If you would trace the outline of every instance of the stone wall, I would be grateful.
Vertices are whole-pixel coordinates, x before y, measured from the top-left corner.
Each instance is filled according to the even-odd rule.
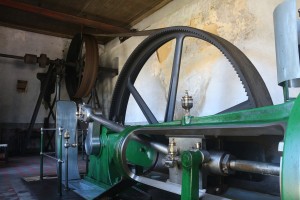
[[[226,39],[243,51],[256,67],[266,84],[275,105],[283,102],[282,89],[277,84],[275,49],[273,25],[273,9],[282,1],[278,0],[267,0],[263,1],[255,0],[187,0],[181,1],[175,0],[135,26],[138,30],[161,28],[171,26],[189,26],[207,31]],[[179,119],[183,112],[179,101],[187,89],[194,99],[194,107],[191,112],[194,116],[201,116],[213,114],[242,102],[247,99],[244,89],[231,65],[221,53],[212,45],[199,40],[191,39],[185,39],[185,43],[181,65],[181,72],[177,98],[176,112],[175,117]],[[159,120],[163,119],[170,74],[173,58],[174,40],[167,43],[155,52],[151,57],[140,74],[135,84],[142,96]],[[127,58],[134,49],[145,37],[132,37],[121,44],[117,38],[104,47],[105,52],[101,57],[102,65],[112,65],[112,60],[118,58],[119,62],[118,67],[121,70]],[[104,105],[106,116],[108,113],[111,96],[116,78],[103,80],[100,91]],[[128,107],[126,121],[131,122],[142,122],[146,121],[133,99],[131,97]],[[299,94],[296,90],[292,95]]]

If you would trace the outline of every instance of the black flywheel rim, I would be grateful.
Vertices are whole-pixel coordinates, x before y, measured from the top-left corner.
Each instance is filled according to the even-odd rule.
[[[129,96],[132,94],[143,112],[147,120],[150,124],[157,123],[157,120],[138,93],[133,85],[141,69],[152,54],[160,47],[171,40],[176,39],[175,55],[177,51],[182,51],[182,44],[185,37],[193,37],[207,42],[219,49],[231,64],[238,75],[245,89],[248,99],[244,102],[226,110],[224,112],[234,111],[272,105],[272,99],[263,80],[254,66],[244,53],[228,41],[220,37],[205,31],[189,27],[169,27],[150,36],[146,39],[135,49],[126,62],[119,76],[113,93],[109,118],[120,123],[124,123]],[[178,82],[175,81],[174,86],[170,86],[166,112],[164,121],[172,121],[174,114],[174,102],[169,102],[174,100],[169,96],[172,96],[172,90],[175,90],[175,102]],[[176,71],[174,63],[177,59],[174,59],[172,71]],[[178,67],[180,69],[180,63],[181,53],[176,55],[180,55]]]

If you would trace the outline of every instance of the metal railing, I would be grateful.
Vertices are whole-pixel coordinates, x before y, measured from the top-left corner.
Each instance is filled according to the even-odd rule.
[[[41,128],[41,142],[40,147],[41,145],[40,152],[40,180],[43,180],[43,172],[44,156],[57,161],[58,166],[58,170],[57,174],[58,178],[58,192],[61,197],[62,195],[62,163],[64,162],[62,159],[62,153],[63,143],[62,139],[63,135],[62,133],[64,129],[60,127],[58,128],[59,134],[59,145],[58,154],[58,158],[55,156],[51,156],[50,154],[55,152],[48,153],[44,152],[43,153],[44,143],[44,131],[49,131],[58,130],[55,128]]]
[[[66,178],[65,182],[66,186],[66,190],[68,190],[69,189],[68,184],[68,148],[71,147],[76,147],[77,149],[78,143],[78,132],[81,132],[82,152],[82,159],[84,159],[83,140],[84,136],[84,132],[88,130],[81,129],[77,129],[76,138],[75,144],[70,144],[69,145],[68,140],[70,138],[63,135],[64,128],[60,127],[58,129],[56,128],[41,128],[41,133],[40,154],[40,180],[43,180],[44,173],[43,171],[44,161],[44,157],[46,157],[57,161],[58,167],[57,175],[58,177],[58,192],[61,197],[62,195],[62,163],[65,163],[66,170],[65,171],[65,178]],[[43,151],[44,147],[44,131],[52,131],[54,130],[58,130],[59,132],[59,143],[57,151],[57,156],[56,158],[56,155],[53,156],[51,155],[56,153],[56,152],[45,152]],[[62,158],[62,151],[64,147],[66,151],[66,155],[65,162]],[[66,140],[66,142],[64,145],[63,142],[63,136]],[[53,132],[54,134],[57,132]]]

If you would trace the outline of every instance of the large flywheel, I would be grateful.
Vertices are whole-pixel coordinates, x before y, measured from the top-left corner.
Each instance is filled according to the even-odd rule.
[[[98,46],[96,38],[94,36],[83,34],[76,34],[72,40],[69,48],[66,60],[67,62],[65,80],[66,78],[66,83],[67,91],[69,95],[71,100],[75,100],[76,101],[80,99],[89,95],[95,83],[98,73],[98,62],[99,58],[98,51]]]
[[[152,54],[169,41],[174,40],[176,41],[174,57],[168,95],[164,121],[167,122],[173,120],[175,110],[175,106],[178,82],[179,82],[180,64],[184,41],[186,37],[198,38],[212,44],[224,54],[238,75],[245,89],[248,99],[244,102],[243,102],[224,111],[227,112],[272,105],[272,101],[269,93],[263,80],[254,66],[248,58],[236,47],[225,39],[205,31],[189,27],[172,27],[164,29],[150,36],[146,39],[135,49],[126,62],[120,74],[116,84],[112,99],[110,113],[110,119],[124,124],[128,101],[131,94],[139,106],[147,120],[151,124],[159,122],[151,110],[147,105],[142,97],[135,87],[134,83],[143,67]]]

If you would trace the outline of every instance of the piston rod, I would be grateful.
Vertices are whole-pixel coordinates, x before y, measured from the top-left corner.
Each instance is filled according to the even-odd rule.
[[[124,130],[125,128],[125,127],[117,123],[107,119],[100,114],[95,114],[95,112],[92,107],[88,106],[90,105],[82,104],[84,105],[80,105],[80,109],[78,116],[80,120],[84,121],[89,122],[94,120],[108,128],[116,132],[120,132]]]
[[[278,166],[272,163],[267,163],[254,161],[238,160],[231,160],[229,164],[230,169],[237,171],[240,171],[254,173],[266,175],[270,175],[279,176],[280,172],[280,166]]]
[[[82,105],[80,109],[81,110],[79,113],[79,118],[84,121],[88,121],[93,120],[116,132],[120,132],[124,130],[126,128],[125,127],[112,121],[107,119],[101,115],[97,114],[95,114],[93,110],[90,106],[86,105]],[[161,153],[166,154],[168,153],[168,148],[166,145],[156,142],[145,136],[141,135],[136,135],[131,138],[133,139],[151,147],[157,151]]]
[[[149,138],[142,136],[144,135],[138,135],[140,136],[133,137],[133,139],[151,147],[157,151],[161,153],[166,154],[168,153],[168,147],[165,145],[154,141]],[[101,115],[96,115],[92,113],[89,116],[89,118],[100,123],[101,124],[114,131],[119,132],[123,131],[125,129],[124,126],[118,124],[112,121],[108,120]]]
[[[216,174],[223,175],[230,174],[235,171],[249,172],[252,173],[267,175],[279,176],[280,172],[280,166],[277,165],[273,163],[259,162],[258,161],[240,160],[237,159],[232,155],[222,151],[209,151],[208,154],[209,159],[208,157],[207,167],[211,173]]]
[[[143,135],[136,135],[131,139],[133,139],[137,141],[146,145],[148,145],[157,151],[161,153],[166,155],[167,153],[168,155],[168,146],[155,141],[151,140],[152,139]]]
[[[89,118],[94,119],[92,120],[96,121],[110,129],[114,131],[119,132],[123,131],[125,128],[123,126],[116,123],[105,118],[101,115],[96,115],[92,113],[89,116]]]

